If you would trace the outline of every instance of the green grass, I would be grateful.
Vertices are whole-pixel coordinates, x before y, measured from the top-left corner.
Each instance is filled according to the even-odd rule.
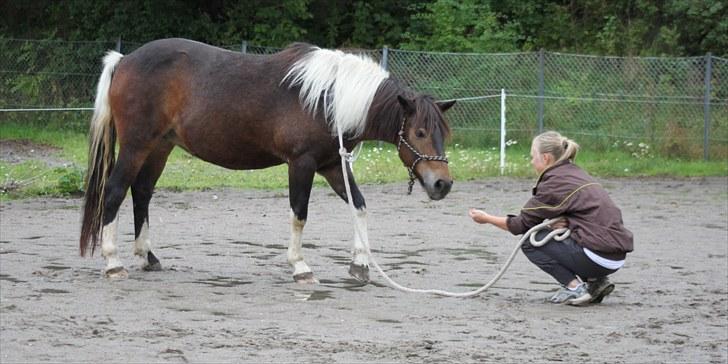
[[[0,123],[0,140],[27,140],[60,148],[56,158],[69,162],[62,166],[49,166],[41,160],[32,160],[21,163],[0,162],[0,199],[8,199],[35,196],[62,196],[82,193],[82,177],[86,167],[87,141],[86,134],[78,131],[20,125],[11,123]],[[713,161],[669,159],[654,155],[647,145],[616,144],[606,150],[598,151],[585,150],[578,155],[576,163],[597,177],[672,176],[680,177],[701,176],[728,176],[728,162],[724,160]],[[231,171],[202,161],[177,148],[171,155],[157,187],[172,190],[200,190],[227,187],[265,189],[285,189],[288,184],[287,169],[286,165],[261,170],[247,171]],[[406,183],[408,174],[398,157],[394,145],[367,142],[354,165],[354,172],[359,184],[377,184],[395,182]],[[455,181],[471,180],[500,175],[498,148],[466,148],[454,143],[448,147],[449,168]],[[508,148],[505,172],[506,176],[536,178],[530,165],[527,145],[516,144]],[[313,183],[318,186],[326,186],[325,180],[318,175]]]

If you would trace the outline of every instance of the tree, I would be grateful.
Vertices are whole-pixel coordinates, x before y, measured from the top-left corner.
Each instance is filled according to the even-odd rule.
[[[496,20],[496,14],[492,12],[487,4],[481,1],[473,0],[458,1],[454,0],[438,0],[432,3],[422,6],[422,10],[415,13],[412,17],[409,31],[404,34],[401,47],[407,49],[459,52],[496,52],[515,51],[518,37],[510,23],[502,24]]]

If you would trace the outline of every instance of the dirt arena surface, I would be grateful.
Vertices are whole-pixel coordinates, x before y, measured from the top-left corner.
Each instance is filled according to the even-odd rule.
[[[383,280],[372,270],[372,283],[362,287],[347,275],[353,231],[349,209],[327,188],[314,188],[304,237],[304,255],[321,284],[305,286],[294,284],[285,256],[289,238],[289,211],[286,191],[219,190],[181,193],[158,191],[150,209],[152,244],[165,269],[160,272],[142,272],[132,254],[133,228],[130,197],[124,203],[120,220],[120,253],[131,275],[126,281],[102,279],[103,260],[98,253],[91,259],[78,257],[80,199],[39,199],[5,202],[0,207],[0,362],[91,362],[95,363],[186,362],[597,362],[678,362],[727,363],[728,353],[728,177],[698,179],[610,179],[601,181],[623,212],[626,226],[634,232],[636,249],[623,269],[611,277],[617,288],[601,305],[571,307],[548,304],[544,301],[558,285],[520,255],[497,286],[476,298],[456,299],[399,292],[382,285]],[[516,211],[529,197],[532,180],[496,179],[456,184],[446,200],[429,202],[422,191],[406,196],[406,183],[362,187],[369,209],[369,234],[375,259],[399,282],[412,287],[468,290],[481,286],[495,274],[518,239],[491,226],[474,225],[467,216],[467,208],[476,207],[500,214]]]

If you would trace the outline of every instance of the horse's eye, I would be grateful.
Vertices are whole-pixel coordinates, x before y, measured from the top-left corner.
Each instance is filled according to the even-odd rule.
[[[415,136],[418,138],[424,138],[426,135],[426,133],[424,129],[420,128],[415,132]]]

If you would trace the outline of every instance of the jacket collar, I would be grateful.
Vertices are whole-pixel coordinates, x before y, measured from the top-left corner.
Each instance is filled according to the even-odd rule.
[[[532,189],[532,194],[535,195],[536,193],[538,184],[542,181],[545,176],[550,175],[551,175],[553,170],[565,165],[570,164],[571,164],[571,160],[569,159],[565,159],[567,160],[560,161],[544,169],[539,176],[533,188]]]

